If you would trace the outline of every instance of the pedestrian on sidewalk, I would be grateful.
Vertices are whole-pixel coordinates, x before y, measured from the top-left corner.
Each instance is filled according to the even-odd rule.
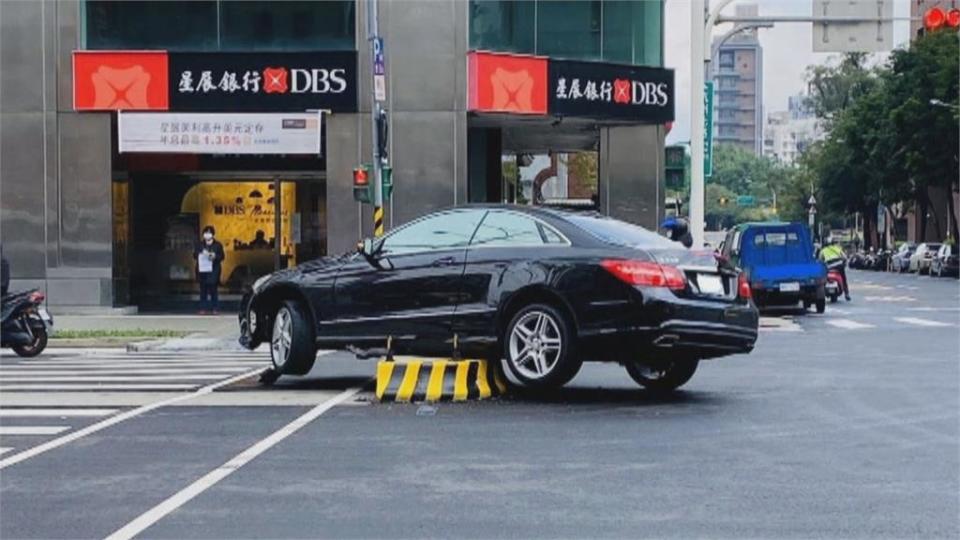
[[[197,275],[200,291],[200,314],[218,314],[218,289],[221,272],[221,264],[225,257],[223,245],[215,239],[215,229],[211,226],[205,226],[202,233],[202,239],[194,249],[194,257],[197,262]]]

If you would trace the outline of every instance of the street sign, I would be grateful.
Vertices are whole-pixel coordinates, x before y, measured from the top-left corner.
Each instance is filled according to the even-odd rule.
[[[382,38],[377,37],[373,40],[374,56],[374,66],[373,64],[374,75],[385,75],[384,45]]]
[[[822,22],[813,24],[813,52],[880,52],[892,50],[893,45],[893,20],[878,21],[879,18],[891,19],[893,15],[893,0],[814,0],[813,17],[843,17],[867,19],[863,22]]]
[[[704,83],[704,124],[705,128],[704,133],[704,177],[712,176],[713,136],[713,112],[714,84],[711,80]]]
[[[756,202],[754,196],[750,195],[741,195],[737,197],[737,205],[741,207],[754,207]]]

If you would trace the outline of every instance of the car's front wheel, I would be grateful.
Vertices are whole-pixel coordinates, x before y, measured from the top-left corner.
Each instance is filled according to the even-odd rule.
[[[534,389],[557,388],[569,382],[577,373],[581,365],[581,360],[576,356],[573,325],[564,314],[552,306],[545,304],[533,304],[523,308],[515,314],[506,328],[503,338],[507,366],[511,373],[523,386]]]
[[[698,360],[678,360],[665,361],[656,365],[637,362],[625,364],[626,371],[634,381],[651,391],[660,393],[671,392],[688,382],[695,372],[698,366]]]
[[[316,355],[316,349],[308,316],[304,312],[303,308],[298,302],[290,301],[284,301],[279,308],[274,318],[270,344],[271,360],[275,371],[280,374],[301,375],[308,373],[313,366]]]

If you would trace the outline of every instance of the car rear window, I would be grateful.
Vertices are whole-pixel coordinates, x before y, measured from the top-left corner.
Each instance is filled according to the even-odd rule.
[[[601,216],[583,215],[567,215],[567,220],[603,242],[615,245],[631,247],[658,248],[676,248],[678,244],[656,233],[639,226],[614,219]]]

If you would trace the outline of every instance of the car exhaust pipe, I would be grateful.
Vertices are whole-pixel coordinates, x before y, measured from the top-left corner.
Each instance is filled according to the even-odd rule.
[[[653,344],[660,347],[673,347],[680,339],[678,335],[672,334],[667,334],[659,337],[654,340]]]

